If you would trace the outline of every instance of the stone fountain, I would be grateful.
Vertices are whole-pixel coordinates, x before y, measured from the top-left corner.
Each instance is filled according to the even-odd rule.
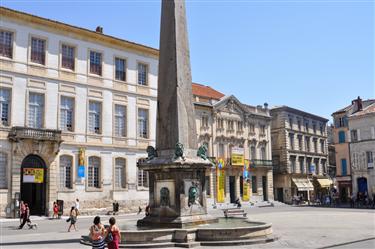
[[[205,182],[205,171],[213,166],[205,154],[206,148],[201,147],[198,153],[196,128],[194,110],[192,100],[192,83],[190,61],[184,1],[169,1],[162,1],[160,47],[158,81],[158,95],[157,118],[156,149],[150,146],[147,150],[149,158],[138,162],[138,168],[149,172],[149,197],[150,215],[138,221],[138,226],[166,227],[180,228],[196,224],[217,222],[217,220],[207,214]]]
[[[156,148],[149,146],[147,149],[148,157],[139,161],[137,167],[149,173],[149,215],[137,221],[137,226],[131,221],[120,224],[123,243],[126,248],[144,248],[177,246],[182,247],[189,247],[203,245],[210,246],[218,246],[239,245],[270,242],[274,240],[271,224],[251,221],[246,218],[216,218],[207,213],[205,181],[205,171],[214,166],[207,158],[207,148],[203,147],[197,148],[197,137],[194,110],[192,100],[192,84],[185,7],[185,2],[181,0],[162,0],[158,85],[157,127],[156,142]],[[90,244],[88,237],[83,237],[81,243]]]

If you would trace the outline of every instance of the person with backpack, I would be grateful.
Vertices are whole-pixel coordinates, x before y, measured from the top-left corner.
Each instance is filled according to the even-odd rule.
[[[116,223],[116,219],[113,217],[112,216],[109,220],[110,225],[107,229],[106,241],[108,246],[108,249],[119,249],[119,244],[121,241],[121,233],[119,228],[115,225]]]

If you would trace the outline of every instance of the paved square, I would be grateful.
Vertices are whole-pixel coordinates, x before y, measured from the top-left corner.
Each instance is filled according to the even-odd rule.
[[[310,207],[296,207],[284,206],[282,207],[245,208],[250,219],[271,222],[273,225],[274,234],[280,237],[278,241],[265,244],[232,247],[237,249],[248,248],[375,248],[375,211],[368,209],[320,208]],[[39,226],[38,230],[16,230],[17,225],[17,221],[3,221],[0,223],[1,229],[1,248],[62,248],[91,248],[78,243],[79,236],[88,234],[88,229],[92,221],[92,217],[82,217],[77,221],[78,232],[67,232],[68,225],[64,219],[60,220],[36,220]],[[123,220],[136,220],[142,217],[142,215],[129,215],[117,217],[119,224]],[[219,216],[223,215],[221,210],[210,210],[210,213]],[[110,216],[105,216],[101,218],[105,224]]]

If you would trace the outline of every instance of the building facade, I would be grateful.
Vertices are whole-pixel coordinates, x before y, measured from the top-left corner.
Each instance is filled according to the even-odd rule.
[[[208,148],[208,154],[212,158],[216,165],[206,176],[208,187],[208,200],[213,205],[220,203],[233,203],[238,199],[244,202],[258,202],[262,201],[273,200],[273,170],[271,156],[270,129],[270,122],[271,120],[267,106],[250,106],[242,103],[232,95],[226,96],[208,87],[197,84],[193,84],[193,91],[198,139],[200,145],[205,144]],[[248,173],[244,173],[244,163],[238,164],[234,163],[233,156],[234,151],[242,156],[249,165]]]
[[[0,109],[1,113],[0,136],[0,204],[1,216],[15,216],[18,199],[30,203],[32,214],[46,215],[51,211],[52,203],[57,200],[64,200],[67,209],[79,197],[83,211],[93,208],[111,208],[114,200],[119,201],[122,210],[129,210],[145,204],[148,198],[148,178],[146,173],[137,170],[136,163],[139,158],[147,156],[145,152],[148,145],[154,146],[156,111],[158,50],[103,34],[99,26],[96,32],[8,9],[1,7],[0,42]]]
[[[336,182],[338,189],[341,202],[346,202],[352,193],[352,171],[351,162],[352,162],[349,145],[350,141],[349,121],[348,123],[349,116],[361,109],[365,108],[374,103],[375,103],[375,100],[368,100],[362,101],[359,97],[353,101],[350,105],[337,111],[332,114],[334,125],[332,135],[333,133],[333,144],[335,148],[336,156],[336,167],[337,171]]]
[[[270,111],[272,118],[271,134],[272,146],[272,159],[275,166],[274,173],[274,181],[275,199],[282,202],[291,203],[294,196],[302,196],[303,200],[310,201],[319,198],[328,193],[331,182],[328,176],[328,171],[327,167],[328,163],[327,124],[327,119],[286,106],[272,108]]]
[[[352,176],[352,189],[354,194],[361,193],[367,193],[371,198],[375,193],[375,172],[374,168],[375,154],[375,103],[373,103],[364,108],[358,109],[358,111],[349,116],[348,123],[349,123],[350,139],[350,152]]]

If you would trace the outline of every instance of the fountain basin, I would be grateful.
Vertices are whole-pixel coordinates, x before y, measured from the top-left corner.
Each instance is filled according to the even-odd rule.
[[[222,246],[237,245],[241,245],[272,242],[277,238],[272,236],[272,224],[256,221],[252,221],[247,218],[218,218],[218,223],[198,225],[190,228],[156,228],[138,227],[131,221],[122,226],[120,226],[122,239],[121,244],[128,248],[156,248],[162,246],[168,246],[189,247],[203,245]],[[88,245],[90,244],[87,238],[83,238],[80,242]]]
[[[141,247],[148,246],[153,247],[163,243],[169,243],[170,245],[181,246],[188,246],[194,244],[198,244],[199,245],[205,242],[207,246],[210,242],[218,241],[227,242],[222,245],[228,245],[228,242],[248,241],[253,243],[255,238],[260,243],[264,243],[270,241],[270,235],[272,235],[272,225],[268,223],[253,221],[246,218],[219,218],[217,223],[197,225],[190,228],[171,228],[165,229],[138,227],[130,227],[125,225],[123,228],[127,229],[131,228],[131,230],[123,230],[121,232],[123,243],[127,246],[137,247],[138,244]]]

